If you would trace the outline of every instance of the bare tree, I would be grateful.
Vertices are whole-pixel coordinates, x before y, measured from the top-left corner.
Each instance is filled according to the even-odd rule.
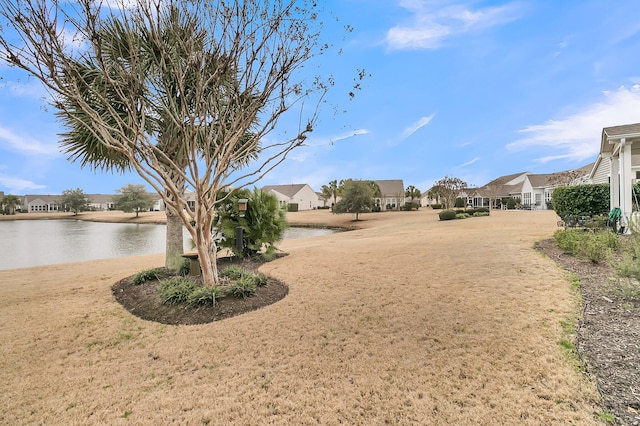
[[[454,207],[456,198],[457,198],[461,191],[468,187],[467,183],[459,178],[455,177],[451,177],[445,176],[445,177],[434,183],[433,191],[436,187],[438,195],[445,200],[446,208],[450,209]]]
[[[131,166],[162,198],[166,206],[178,214],[197,247],[205,285],[218,284],[215,241],[212,237],[216,196],[229,188],[253,184],[285,159],[290,151],[302,145],[317,119],[319,101],[329,88],[330,79],[315,78],[307,82],[299,71],[305,63],[326,48],[320,42],[321,27],[315,2],[296,0],[236,0],[212,2],[205,0],[109,0],[110,9],[93,0],[64,3],[53,0],[9,0],[1,2],[0,58],[38,78],[50,92],[51,102],[66,127],[82,129],[102,144],[104,148],[125,158]],[[306,117],[288,138],[261,145],[283,115],[291,109],[296,113]],[[191,208],[187,202],[180,181],[194,190],[196,207]],[[246,160],[253,152],[260,156],[251,169],[246,167]],[[310,113],[303,109],[304,101],[316,95]],[[176,144],[177,150],[167,150],[163,144]],[[161,130],[157,124],[160,119],[166,124]]]

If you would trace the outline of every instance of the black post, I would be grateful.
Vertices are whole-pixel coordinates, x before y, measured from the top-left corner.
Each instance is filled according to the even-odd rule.
[[[244,244],[243,237],[243,228],[240,226],[236,226],[235,229],[235,242],[236,250],[239,254],[240,257],[244,256],[243,255]]]

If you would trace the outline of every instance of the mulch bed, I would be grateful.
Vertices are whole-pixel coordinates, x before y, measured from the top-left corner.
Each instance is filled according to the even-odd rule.
[[[136,286],[132,282],[132,276],[118,282],[112,288],[115,299],[132,314],[146,320],[173,325],[187,325],[202,324],[221,320],[261,308],[283,299],[288,293],[288,288],[285,284],[270,278],[268,284],[257,288],[255,295],[245,298],[238,298],[230,295],[219,300],[215,306],[206,306],[168,305],[162,304],[157,291],[160,281],[152,280]],[[265,262],[258,259],[223,258],[218,261],[219,270],[231,265],[237,265],[250,272],[256,273],[259,266]]]
[[[536,243],[536,249],[544,253],[568,271],[579,277],[583,306],[583,312],[577,327],[577,338],[576,347],[583,362],[586,373],[593,378],[603,398],[606,407],[615,417],[615,425],[640,425],[640,296],[638,291],[628,291],[628,281],[618,279],[611,267],[603,263],[599,264],[575,258],[559,249],[552,238]]]

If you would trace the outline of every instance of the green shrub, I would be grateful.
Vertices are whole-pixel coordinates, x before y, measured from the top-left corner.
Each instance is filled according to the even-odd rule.
[[[432,209],[442,209],[443,207],[443,205],[441,204],[433,204],[431,205]]]
[[[234,266],[229,266],[221,270],[219,274],[222,277],[227,277],[233,280],[235,280],[240,279],[244,277],[248,274],[245,270],[238,266],[232,265]]]
[[[252,276],[252,277],[257,286],[260,287],[267,285],[269,281],[269,277],[264,274],[260,273],[253,275]]]
[[[513,198],[509,198],[506,203],[507,209],[511,210],[516,208],[516,206],[518,203],[518,201],[517,200]]]
[[[187,302],[191,294],[196,288],[196,284],[194,280],[186,277],[174,277],[161,282],[158,292],[162,304],[174,304]]]
[[[299,203],[291,203],[287,204],[287,211],[290,212],[298,212],[299,207],[298,204]]]
[[[583,230],[557,230],[554,234],[554,238],[558,247],[566,252],[571,254],[575,254],[576,247],[580,240]]]
[[[473,213],[473,216],[476,217],[489,216],[490,214],[489,212],[477,211]]]
[[[157,267],[159,268],[155,268],[139,272],[133,277],[132,282],[134,285],[138,285],[142,284],[147,281],[157,280],[166,274],[166,269],[162,267]]]
[[[236,280],[227,286],[228,293],[240,298],[245,298],[253,296],[255,294],[257,286],[255,279],[251,276],[246,276]]]
[[[620,246],[620,240],[617,234],[609,231],[588,231],[579,229],[577,230],[559,230],[554,233],[554,237],[559,248],[579,258],[590,260],[596,264],[608,258],[612,250],[617,250]]]
[[[456,219],[456,212],[452,210],[443,210],[443,211],[439,213],[439,219],[442,220],[449,220]]]
[[[190,259],[184,259],[182,263],[178,269],[178,274],[185,276],[189,275],[190,271],[190,267],[191,261]]]
[[[271,253],[276,250],[275,244],[283,239],[285,231],[288,227],[285,213],[280,206],[275,195],[255,189],[251,191],[247,189],[238,189],[228,195],[220,193],[220,198],[227,196],[225,201],[216,206],[216,221],[218,225],[216,231],[224,237],[217,245],[219,250],[230,249],[237,257],[248,257],[255,256],[262,252]],[[240,226],[243,231],[243,245],[242,252],[238,250],[235,239],[236,230]],[[247,210],[242,214],[238,209],[238,199],[248,199]]]
[[[590,216],[604,214],[608,214],[609,210],[609,184],[590,184],[586,185],[563,186],[555,188],[552,194],[552,204],[555,212],[562,218],[568,215],[585,215]]]
[[[456,213],[455,219],[465,219],[469,217],[469,214],[467,213]]]
[[[459,208],[461,208],[465,206],[465,202],[462,198],[458,197],[459,198],[456,198],[454,203],[454,207]]]
[[[215,306],[217,301],[221,298],[225,296],[225,292],[222,287],[218,286],[199,286],[192,291],[187,297],[187,301],[190,305],[203,306]]]

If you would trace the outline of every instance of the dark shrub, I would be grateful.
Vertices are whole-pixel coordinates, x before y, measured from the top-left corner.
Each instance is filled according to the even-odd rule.
[[[552,195],[552,204],[556,213],[562,218],[568,215],[586,215],[591,216],[609,213],[609,184],[589,184],[587,185],[564,186],[555,188]]]
[[[441,209],[443,208],[442,204],[433,204],[431,205],[432,209]]]
[[[456,219],[456,211],[450,210],[445,210],[441,212],[440,211],[439,216],[440,220],[449,220]]]

